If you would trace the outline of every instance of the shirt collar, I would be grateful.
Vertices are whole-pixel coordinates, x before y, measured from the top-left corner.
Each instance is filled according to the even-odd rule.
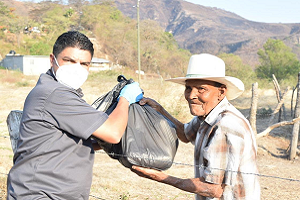
[[[56,79],[52,71],[52,68],[50,68],[46,73],[46,74],[52,76],[56,81]]]
[[[213,125],[213,124],[216,120],[220,113],[226,110],[230,104],[226,97],[223,97],[225,98],[221,101],[219,103],[216,107],[211,110],[211,111],[207,116],[204,121],[211,126]]]

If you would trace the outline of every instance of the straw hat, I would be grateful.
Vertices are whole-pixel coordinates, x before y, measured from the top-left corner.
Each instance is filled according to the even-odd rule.
[[[236,98],[242,94],[244,90],[244,86],[243,82],[239,79],[234,77],[225,76],[225,64],[223,60],[213,55],[204,53],[203,54],[199,54],[191,56],[188,67],[186,76],[184,77],[172,78],[165,81],[169,81],[185,85],[186,80],[194,79],[207,80],[214,81],[226,85],[227,89],[227,93],[226,96],[229,101]]]

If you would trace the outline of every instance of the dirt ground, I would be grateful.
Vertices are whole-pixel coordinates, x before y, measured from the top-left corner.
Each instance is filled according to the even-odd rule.
[[[93,175],[93,181],[90,195],[90,199],[113,200],[117,199],[132,200],[138,199],[151,200],[185,200],[194,199],[194,195],[169,186],[139,177],[128,169],[124,167],[117,161],[112,159],[104,152],[100,150],[96,154]],[[288,149],[290,142],[292,126],[287,126],[273,129],[268,136],[261,138],[257,140],[258,148],[258,162],[262,199],[269,200],[279,199],[284,200],[288,199],[293,200],[300,199],[300,161],[298,157],[294,160],[288,160]],[[18,87],[14,84],[3,82],[0,83],[0,167],[0,199],[6,199],[6,179],[12,164],[13,153],[11,147],[6,121],[7,116],[11,110],[22,110],[23,104],[26,96],[37,79],[33,79],[28,87]],[[173,166],[165,172],[171,175],[183,178],[192,178],[194,173],[193,164],[193,146],[189,144],[180,143]],[[161,101],[168,101],[169,106],[178,107],[178,101],[182,101],[182,97],[177,98],[178,94],[182,93],[182,88],[175,87],[168,89],[168,93],[164,92],[155,93],[154,90],[162,90],[161,87],[151,87],[145,83],[143,86],[146,94],[153,97]],[[264,108],[269,108],[274,109],[276,105],[276,100],[274,91],[264,91],[260,93],[259,109]],[[245,116],[249,115],[250,100],[251,92],[245,92],[245,94],[232,102]],[[105,89],[95,91],[95,84],[87,84],[84,89],[86,96],[86,101],[92,103],[100,94],[104,93]],[[263,131],[269,124],[270,115],[266,115],[258,112],[257,121],[257,133]],[[287,120],[291,120],[290,113],[289,101],[288,99],[286,105],[287,116]],[[182,107],[182,113],[186,112],[186,107]],[[114,82],[109,87],[105,86],[106,89],[112,87]],[[175,102],[163,99],[165,98],[171,99]],[[273,123],[278,122],[276,116]],[[183,118],[188,121],[190,117]],[[161,97],[162,94],[167,97]]]

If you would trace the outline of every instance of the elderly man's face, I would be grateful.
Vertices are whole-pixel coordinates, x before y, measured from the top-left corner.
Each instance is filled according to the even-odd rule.
[[[213,108],[217,106],[217,105],[225,96],[226,92],[226,88],[224,87],[216,87],[216,83],[212,81],[202,80],[187,80],[186,82],[185,97],[189,104],[190,111],[192,115],[197,116],[206,117]]]

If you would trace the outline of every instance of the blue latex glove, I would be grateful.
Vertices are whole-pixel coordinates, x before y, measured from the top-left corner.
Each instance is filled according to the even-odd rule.
[[[129,105],[136,102],[140,101],[143,97],[143,92],[139,86],[139,84],[138,82],[134,82],[130,84],[127,84],[121,91],[119,97],[124,97],[129,103]]]

